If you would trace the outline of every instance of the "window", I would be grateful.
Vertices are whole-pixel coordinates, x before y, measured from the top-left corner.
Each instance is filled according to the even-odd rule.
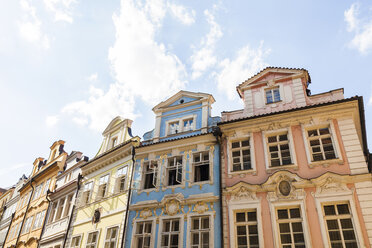
[[[105,197],[108,190],[108,184],[109,176],[107,173],[107,175],[100,177],[99,181],[99,185],[97,199],[101,199],[101,198]]]
[[[91,232],[93,233],[89,233],[87,240],[86,248],[96,248],[98,237],[98,232]]]
[[[51,179],[48,179],[45,184],[45,186],[43,191],[43,195],[47,193],[47,189],[48,190],[50,185]]]
[[[210,168],[209,165],[209,153],[207,150],[206,152],[194,153],[193,156],[193,164],[194,182],[209,181]]]
[[[182,119],[173,120],[167,124],[167,134],[170,135],[179,133],[184,132],[195,130],[195,119],[193,116],[189,116]]]
[[[32,200],[38,199],[40,197],[41,191],[43,187],[43,183],[41,184],[37,186],[36,186]]]
[[[57,207],[57,212],[55,217],[55,221],[59,220],[60,219],[61,219],[63,211],[63,209],[65,202],[65,198],[61,199],[60,199],[58,204]]]
[[[207,216],[198,217],[200,216],[191,218],[191,247],[194,248],[209,248],[210,244],[210,228],[209,217]]]
[[[33,227],[33,229],[41,228],[44,220],[45,214],[46,211],[44,209],[44,211],[37,213],[35,217],[35,221]]]
[[[332,248],[339,248],[337,247],[344,248],[348,247],[352,248],[355,247],[357,248],[358,246],[356,239],[353,223],[348,204],[344,203],[345,204],[327,204],[323,206],[324,214],[324,218],[326,222],[326,225],[328,233],[328,238]]]
[[[237,171],[246,170],[252,169],[251,163],[250,148],[250,143],[249,139],[245,139],[247,140],[235,141],[231,143],[231,147],[232,161],[233,171]]]
[[[79,248],[80,246],[81,236],[75,236],[77,237],[73,237],[71,243],[70,247],[73,248]]]
[[[295,208],[277,209],[277,221],[279,229],[280,235],[280,241],[281,247],[286,248],[305,248],[305,243],[300,208],[294,207]]]
[[[52,223],[54,218],[57,206],[57,202],[53,202],[52,204],[51,202],[51,208],[49,216],[48,223]]]
[[[280,166],[292,164],[289,145],[288,136],[287,134],[280,134],[278,135],[268,136],[267,138],[268,146],[270,157],[270,163],[271,167],[275,167]]]
[[[125,189],[125,183],[127,171],[127,167],[123,167],[119,169],[118,169],[116,178],[115,189],[116,192],[123,192]]]
[[[193,130],[194,129],[193,126],[194,126],[193,124],[194,120],[192,118],[190,119],[183,120],[183,130],[184,132]]]
[[[117,137],[113,138],[112,137],[111,148],[112,148],[116,146],[117,145],[117,141],[118,141]]]
[[[237,240],[236,240],[238,248],[243,248],[247,247],[252,248],[258,248],[259,246],[258,226],[257,221],[257,215],[256,210],[250,210],[248,211],[240,211],[235,213],[235,220],[236,236]]]
[[[168,186],[177,185],[182,183],[182,156],[175,156],[177,157],[172,157],[168,159],[167,168],[166,167],[167,172]]]
[[[268,104],[276,102],[278,102],[282,99],[280,99],[280,94],[279,87],[275,87],[277,88],[266,89],[265,91],[266,99],[266,103]]]
[[[116,246],[116,241],[118,233],[118,227],[114,227],[107,229],[104,248],[115,248]]]
[[[161,247],[164,248],[177,248],[181,245],[179,245],[180,225],[180,220],[178,219],[173,219],[169,220],[165,220],[163,221],[161,237]]]
[[[336,157],[334,148],[330,132],[328,127],[324,127],[326,128],[322,128],[312,129],[307,131],[308,135],[309,142],[311,149],[312,162],[313,161],[318,161],[331,159],[335,159]]]
[[[175,122],[173,122],[169,123],[169,134],[176,134],[180,132],[179,121]]]
[[[22,234],[29,232],[29,231],[31,227],[31,226],[34,216],[29,217],[27,218],[23,227]]]
[[[72,194],[68,196],[67,199],[66,205],[64,209],[62,217],[65,217],[69,215],[70,209],[73,204],[72,199],[73,201],[73,194]]]
[[[157,184],[158,166],[157,162],[155,161],[146,161],[148,162],[144,162],[143,167],[144,170],[143,173],[144,182],[143,187],[144,189],[148,189],[155,188]]]
[[[135,239],[135,247],[138,248],[149,248],[151,245],[152,222],[151,221],[148,221],[144,222],[138,222],[136,226]]]
[[[85,184],[84,187],[82,196],[82,200],[81,204],[84,205],[89,203],[91,195],[92,188],[93,186],[93,182],[89,182]]]

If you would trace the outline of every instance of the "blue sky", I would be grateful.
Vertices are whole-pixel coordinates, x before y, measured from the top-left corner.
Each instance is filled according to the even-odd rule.
[[[312,77],[311,89],[313,94],[344,87],[346,97],[362,94],[365,100],[368,141],[372,145],[372,96],[372,3],[368,1],[228,1],[114,0],[108,1],[86,0],[1,0],[0,5],[0,128],[2,135],[0,147],[2,161],[0,165],[0,187],[7,187],[15,183],[22,174],[29,174],[35,157],[48,157],[50,145],[57,139],[66,140],[65,151],[79,150],[91,158],[95,155],[102,141],[101,133],[113,117],[118,115],[133,119],[133,133],[142,137],[144,132],[153,128],[154,124],[153,106],[180,90],[199,91],[213,94],[216,100],[213,111],[214,116],[222,111],[243,108],[234,87],[267,65],[274,66],[306,68]]]

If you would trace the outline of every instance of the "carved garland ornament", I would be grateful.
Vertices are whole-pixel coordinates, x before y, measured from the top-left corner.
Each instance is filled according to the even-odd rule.
[[[194,207],[193,212],[197,212],[198,214],[202,214],[209,209],[208,205],[204,202],[199,201]]]
[[[148,208],[146,208],[140,212],[140,217],[144,219],[148,219],[147,218],[152,216],[152,211]]]
[[[171,216],[175,215],[176,214],[180,211],[180,203],[177,201],[173,199],[173,200],[168,201],[166,204],[166,213]]]

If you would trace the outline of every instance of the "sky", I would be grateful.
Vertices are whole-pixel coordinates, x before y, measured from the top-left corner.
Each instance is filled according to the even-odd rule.
[[[0,187],[5,188],[15,184],[21,176],[30,174],[33,161],[38,157],[48,158],[51,144],[57,140],[65,140],[65,152],[80,151],[90,158],[94,157],[102,143],[102,132],[112,119],[118,115],[133,120],[133,134],[141,137],[147,131],[153,129],[155,121],[152,109],[155,105],[181,90],[210,93],[215,99],[212,115],[217,116],[223,111],[240,109],[244,106],[235,89],[237,85],[267,66],[304,68],[309,71],[312,81],[310,88],[313,94],[344,87],[345,97],[359,95],[364,97],[368,142],[372,145],[372,3],[368,1],[286,1],[267,0],[261,1],[233,0],[226,1],[196,0],[179,1],[163,0],[0,0],[0,158]]]

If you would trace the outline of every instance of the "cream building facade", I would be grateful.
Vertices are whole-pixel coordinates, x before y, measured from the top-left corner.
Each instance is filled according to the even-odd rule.
[[[120,117],[116,117],[111,122],[103,133],[104,139],[97,156],[81,167],[82,180],[77,202],[78,206],[72,229],[71,235],[68,239],[68,247],[88,247],[92,248],[101,247],[121,247],[126,225],[126,214],[128,206],[128,200],[134,156],[134,147],[138,146],[140,142],[139,137],[133,137],[131,133],[131,127],[132,121],[128,119],[124,119]]]

